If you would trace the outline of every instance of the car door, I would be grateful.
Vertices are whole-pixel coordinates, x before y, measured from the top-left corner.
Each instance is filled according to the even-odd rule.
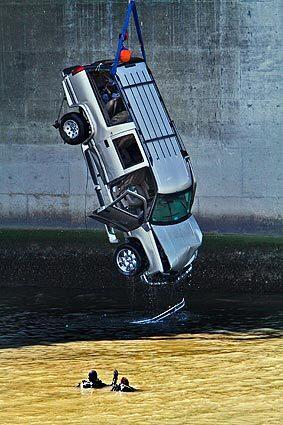
[[[127,190],[122,194],[117,199],[107,206],[101,207],[94,211],[90,216],[91,218],[95,219],[104,224],[109,225],[120,231],[128,232],[133,230],[139,227],[143,222],[147,205],[146,199],[142,196],[136,193],[129,190]],[[121,201],[129,195],[133,197],[139,198],[143,203],[143,209],[142,213],[137,216],[119,207],[117,204],[121,205]]]

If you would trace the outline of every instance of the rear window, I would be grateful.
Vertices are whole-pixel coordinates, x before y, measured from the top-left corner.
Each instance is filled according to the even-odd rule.
[[[131,121],[130,115],[126,108],[122,95],[116,82],[110,75],[109,71],[89,71],[88,75],[90,82],[98,99],[101,109],[106,121],[107,125],[111,126],[120,124],[125,123]]]
[[[131,135],[128,135],[114,139],[113,142],[118,154],[124,169],[131,167],[143,162],[143,158],[135,137],[132,133]]]

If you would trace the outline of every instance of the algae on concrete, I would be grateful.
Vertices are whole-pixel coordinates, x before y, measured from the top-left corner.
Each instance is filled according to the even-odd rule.
[[[120,276],[116,270],[112,258],[112,253],[117,246],[108,243],[105,233],[101,231],[33,230],[8,230],[0,230],[0,287],[22,285],[44,287],[81,287],[89,288],[102,287],[115,288],[120,287],[124,290],[133,288],[133,282]],[[195,264],[191,282],[186,282],[182,285],[189,288],[190,292],[206,293],[213,291],[219,293],[246,293],[250,292],[265,293],[274,293],[282,290],[283,244],[283,238],[277,237],[241,235],[218,235],[209,234],[204,236],[204,240]]]

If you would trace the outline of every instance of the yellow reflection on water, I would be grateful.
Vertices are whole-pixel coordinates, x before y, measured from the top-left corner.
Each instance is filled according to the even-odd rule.
[[[165,338],[152,338],[130,341],[121,341],[84,342],[34,346],[15,349],[5,349],[0,352],[0,424],[170,424],[283,424],[282,408],[280,411],[280,398],[282,394],[280,384],[281,361],[280,356],[281,342],[279,337],[251,334],[199,334]],[[128,376],[130,384],[142,390],[136,393],[112,393],[109,389],[81,391],[74,386],[93,368],[97,370],[101,379],[110,383],[113,369],[117,368],[122,376]]]

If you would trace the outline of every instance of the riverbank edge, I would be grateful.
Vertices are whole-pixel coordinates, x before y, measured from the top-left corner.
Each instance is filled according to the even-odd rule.
[[[112,261],[112,254],[118,244],[109,244],[105,232],[101,230],[46,230],[0,229],[0,287],[31,286],[46,288],[66,287],[71,288],[102,289],[132,288],[133,282],[125,279],[118,274]],[[205,234],[198,258],[195,262],[191,282],[184,282],[191,292],[205,293],[214,292],[223,294],[242,293],[277,293],[282,291],[283,259],[283,237],[274,236],[227,234]]]
[[[108,240],[104,230],[100,229],[87,230],[75,229],[32,229],[0,228],[0,243],[24,243],[33,242],[45,244],[72,243],[90,244],[95,243],[108,244]],[[240,246],[250,246],[265,247],[270,246],[283,247],[283,236],[248,234],[224,233],[204,233],[203,245],[208,244],[212,246],[221,246],[225,245]],[[120,242],[124,242],[122,236]],[[117,244],[109,245],[111,247]]]

